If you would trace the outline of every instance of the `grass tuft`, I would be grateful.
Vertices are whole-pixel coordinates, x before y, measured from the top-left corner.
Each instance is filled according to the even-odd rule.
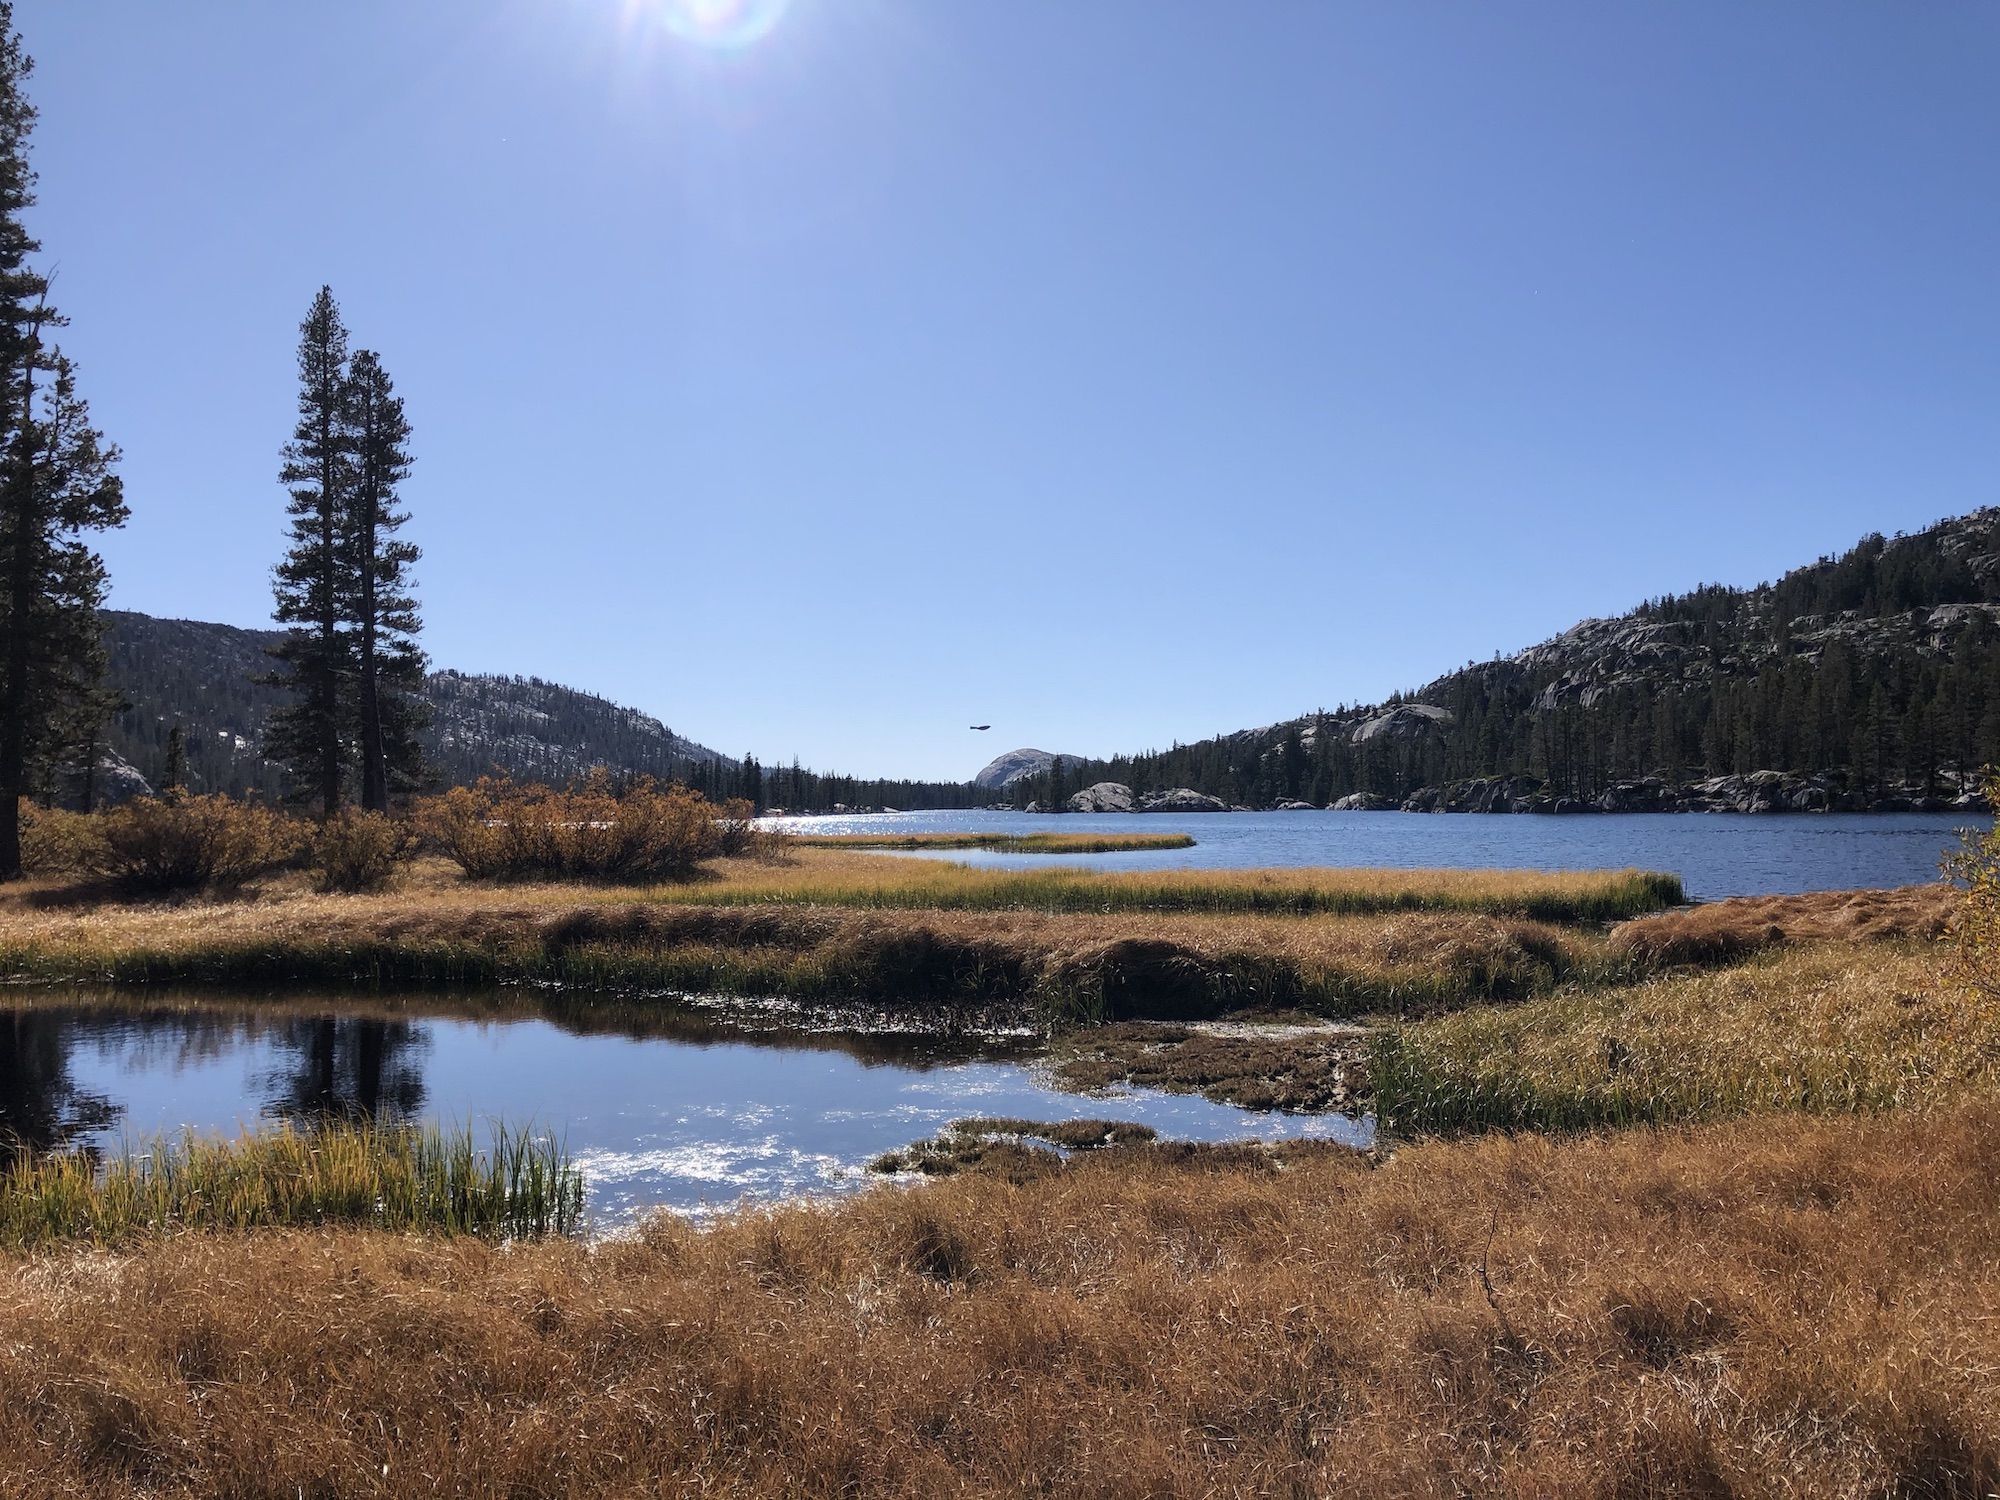
[[[1378,1117],[1399,1134],[1498,1129],[1571,1130],[1700,1120],[1765,1111],[1872,1112],[1927,1103],[2000,1081],[2000,1003],[1949,982],[1934,946],[1827,944],[1772,952],[1732,969],[1661,977],[1635,984],[1560,991],[1510,1008],[1483,1006],[1374,1033],[1368,1065]]]
[[[516,1239],[572,1234],[582,1225],[583,1179],[561,1146],[525,1130],[494,1129],[490,1144],[478,1146],[471,1130],[331,1122],[304,1131],[288,1124],[228,1140],[188,1133],[129,1151],[102,1165],[84,1152],[20,1155],[0,1173],[0,1247],[19,1251],[78,1241],[120,1245],[137,1237],[177,1231],[336,1226]]]

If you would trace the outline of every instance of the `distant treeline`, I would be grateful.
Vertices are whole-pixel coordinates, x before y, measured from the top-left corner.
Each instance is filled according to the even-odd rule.
[[[837,809],[963,809],[989,806],[997,795],[989,789],[966,783],[871,779],[811,772],[798,764],[770,768],[747,756],[741,763],[722,760],[685,764],[676,777],[715,802],[738,796],[752,801],[760,813],[778,809],[794,813],[825,813]]]

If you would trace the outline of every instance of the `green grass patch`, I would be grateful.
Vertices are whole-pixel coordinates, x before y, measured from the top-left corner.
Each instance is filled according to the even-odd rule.
[[[479,1145],[470,1130],[331,1122],[308,1130],[287,1125],[226,1140],[185,1133],[131,1149],[103,1164],[84,1152],[23,1153],[0,1173],[0,1248],[23,1250],[76,1241],[116,1244],[144,1235],[181,1231],[333,1226],[516,1239],[572,1234],[582,1225],[583,1179],[561,1146],[524,1130],[495,1129],[490,1143]]]

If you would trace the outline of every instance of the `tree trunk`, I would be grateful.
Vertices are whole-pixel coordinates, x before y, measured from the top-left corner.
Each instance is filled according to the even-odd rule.
[[[375,476],[365,470],[360,479],[362,512],[357,549],[360,580],[361,636],[359,658],[360,719],[362,762],[362,806],[369,811],[386,812],[388,808],[386,760],[379,690],[379,665],[377,659],[377,599],[376,554],[380,488]],[[372,466],[373,413],[370,409],[370,430],[364,433],[363,442],[369,446],[370,456],[365,462]]]
[[[96,732],[93,730],[87,734],[84,744],[84,762],[80,787],[80,811],[87,815],[93,811],[95,796],[95,784],[100,752]]]
[[[339,687],[338,612],[339,553],[337,527],[338,464],[335,456],[334,405],[338,395],[331,388],[320,409],[321,551],[323,604],[319,623],[321,652],[319,692],[322,697],[320,791],[322,816],[329,819],[338,811],[341,799],[341,765],[339,723],[340,696]]]
[[[21,383],[21,439],[17,465],[5,486],[12,550],[8,560],[10,608],[13,616],[0,673],[0,881],[18,879],[23,873],[20,840],[19,800],[26,792],[26,761],[32,643],[27,622],[28,602],[35,585],[35,557],[40,526],[35,514],[34,392],[39,340],[39,318],[28,343]]]

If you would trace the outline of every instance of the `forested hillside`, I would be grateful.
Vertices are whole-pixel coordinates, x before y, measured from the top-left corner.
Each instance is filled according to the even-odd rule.
[[[189,788],[281,795],[281,770],[259,754],[268,714],[284,699],[280,690],[268,684],[277,632],[111,611],[107,613],[108,681],[130,705],[115,717],[110,748],[154,784],[165,770],[167,736],[176,723],[182,727]],[[674,733],[658,720],[594,695],[535,679],[440,671],[429,674],[423,691],[432,716],[422,741],[425,760],[437,781],[460,783],[497,768],[519,777],[560,782],[602,763],[622,772],[670,776],[693,763],[718,761],[718,753]]]
[[[818,812],[840,806],[970,806],[989,795],[966,785],[876,781],[732,759],[672,731],[654,717],[586,692],[538,679],[441,671],[429,673],[422,693],[432,716],[420,739],[431,785],[456,785],[496,770],[524,779],[560,784],[602,765],[617,774],[682,780],[715,797],[750,796],[761,805]],[[115,714],[107,742],[114,760],[97,782],[100,796],[159,785],[165,773],[170,732],[181,727],[188,788],[282,797],[287,790],[282,769],[260,753],[268,716],[284,695],[268,682],[277,632],[107,610],[108,683],[128,706]],[[121,775],[119,760],[135,774]]]
[[[1621,618],[1589,621],[1514,656],[1468,665],[1385,705],[1342,708],[1159,752],[1063,767],[1009,785],[1016,804],[1059,805],[1074,788],[1107,779],[1144,791],[1185,785],[1243,806],[1287,802],[1475,810],[1891,807],[1959,800],[1975,767],[2000,761],[2000,510],[1985,509],[1903,538],[1875,537],[1754,590],[1712,586],[1647,602]]]

